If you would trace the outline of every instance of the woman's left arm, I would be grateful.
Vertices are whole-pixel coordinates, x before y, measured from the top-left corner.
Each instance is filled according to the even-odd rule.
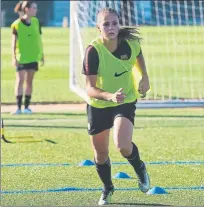
[[[139,93],[143,94],[143,98],[144,97],[146,96],[146,92],[150,89],[149,78],[147,72],[144,58],[142,52],[141,53],[137,58],[137,62],[140,69],[142,75],[142,79],[140,81],[138,91]]]
[[[39,28],[40,38],[41,52],[41,56],[40,63],[41,61],[41,66],[43,66],[45,62],[44,57],[43,45],[42,36],[42,27],[39,21]]]

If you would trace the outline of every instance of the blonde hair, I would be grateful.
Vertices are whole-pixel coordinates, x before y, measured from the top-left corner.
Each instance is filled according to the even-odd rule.
[[[139,30],[137,27],[123,27],[125,26],[121,27],[120,28],[118,35],[118,39],[120,43],[121,40],[127,39],[128,40],[136,40],[140,41],[141,40]],[[118,18],[119,20],[120,18],[120,17],[116,10],[111,8],[105,8],[101,10],[100,10],[97,15],[97,23],[101,22],[100,21],[101,15],[104,15],[106,13],[110,13],[115,14]]]

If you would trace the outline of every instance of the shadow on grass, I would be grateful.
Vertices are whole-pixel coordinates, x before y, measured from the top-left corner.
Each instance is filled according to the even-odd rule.
[[[49,139],[43,139],[46,141],[53,144],[57,144],[58,143],[54,141]]]

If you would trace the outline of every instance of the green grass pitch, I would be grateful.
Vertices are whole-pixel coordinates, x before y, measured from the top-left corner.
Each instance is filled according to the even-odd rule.
[[[166,99],[173,98],[199,98],[204,97],[204,83],[203,79],[204,75],[204,69],[203,53],[204,55],[203,39],[204,27],[141,27],[140,30],[143,40],[141,44],[146,62],[152,88],[150,95],[150,98]],[[33,102],[76,102],[83,100],[69,90],[69,59],[70,55],[69,48],[70,43],[69,38],[70,33],[69,29],[61,28],[46,28],[41,29],[43,30],[43,38],[45,58],[45,66],[39,69],[34,80],[34,89],[32,99]],[[11,65],[11,29],[7,28],[1,28],[1,89],[2,87],[1,99],[2,103],[11,103],[15,102],[14,90],[15,70]],[[96,37],[97,33],[95,28],[90,29],[82,29],[82,37],[84,41],[84,48],[89,43],[92,38]],[[73,55],[79,55],[80,53],[78,42],[76,41],[75,43],[78,53]],[[77,59],[81,62],[81,57]]]
[[[97,191],[70,191],[48,192],[53,189],[74,188],[100,188],[101,184],[96,174],[94,167],[77,167],[78,163],[86,159],[93,160],[93,154],[87,132],[87,125],[85,113],[74,113],[69,110],[62,113],[38,113],[31,115],[10,116],[9,114],[1,114],[4,120],[6,137],[12,136],[33,135],[34,139],[42,139],[42,142],[33,142],[8,144],[1,141],[1,165],[1,206],[96,206],[101,192]],[[202,37],[204,30],[200,27],[178,27],[174,28],[160,27],[141,27],[141,32],[144,39],[142,45],[143,51],[147,64],[152,87],[151,97],[169,97],[169,93],[173,97],[189,98],[192,94],[192,88],[196,99],[200,93],[204,97],[203,91],[204,85],[203,79],[204,75],[203,48],[203,41]],[[145,162],[162,161],[204,161],[203,151],[204,147],[204,114],[203,109],[138,109],[133,137],[134,142],[138,145],[142,158]],[[69,30],[60,28],[43,28],[43,38],[45,53],[45,64],[36,75],[34,82],[33,102],[82,102],[81,98],[69,90]],[[112,201],[116,206],[131,205],[171,205],[204,206],[204,190],[168,190],[169,195],[145,195],[138,191],[124,191],[115,191]],[[188,187],[203,186],[204,164],[190,164],[182,165],[170,164],[168,165],[147,165],[151,180],[151,186],[170,187]],[[14,90],[15,70],[11,65],[10,43],[11,39],[11,30],[7,28],[1,28],[1,103],[15,103]],[[115,188],[137,188],[137,181],[132,168],[128,165],[112,165],[112,176],[121,171],[128,173],[134,179],[126,180],[114,180]],[[125,161],[116,150],[111,139],[110,144],[110,156],[112,162],[121,162]],[[86,45],[95,34],[94,29],[86,29],[83,33]],[[40,166],[34,164],[56,164],[69,163],[71,166]],[[32,164],[29,166],[3,166],[7,164]],[[53,140],[56,144],[46,141]],[[189,65],[189,57],[192,60]],[[18,191],[21,193],[11,194]],[[179,58],[174,62],[176,57]]]
[[[93,160],[93,154],[87,132],[87,125],[85,113],[74,113],[70,111],[66,111],[63,113],[38,113],[31,115],[25,115],[11,116],[7,113],[1,115],[4,120],[6,137],[24,135],[33,135],[35,139],[43,139],[42,142],[17,143],[9,144],[1,142],[2,153],[1,184],[1,206],[96,206],[101,193],[100,190],[96,191],[67,191],[49,192],[47,190],[67,188],[100,188],[101,184],[97,176],[94,166],[86,167],[78,167],[77,164],[86,159]],[[204,111],[198,108],[196,109],[138,109],[136,119],[133,137],[134,142],[138,145],[141,154],[141,158],[146,162],[163,161],[204,161],[203,152],[204,144],[203,140],[204,134]],[[137,190],[131,191],[121,190],[115,191],[112,201],[116,206],[123,205],[159,205],[204,206],[204,190],[188,190],[166,190],[170,193],[166,195],[147,195]],[[203,178],[204,168],[204,164],[192,164],[178,165],[174,164],[164,165],[160,164],[156,165],[147,164],[147,168],[151,178],[151,185],[163,187],[188,187],[203,186],[204,182]],[[137,179],[130,165],[112,165],[112,176],[119,172],[125,172],[133,178],[128,180],[120,180],[114,179],[113,181],[116,188],[137,188]],[[110,147],[110,156],[112,162],[126,162],[114,147],[111,132]],[[67,163],[72,164],[69,166],[39,166],[35,164],[58,164]],[[33,164],[30,166],[3,166],[7,164]],[[27,192],[31,190],[41,190],[41,192]],[[55,144],[46,141],[46,139],[56,142]],[[20,191],[20,193],[11,194],[13,192]]]

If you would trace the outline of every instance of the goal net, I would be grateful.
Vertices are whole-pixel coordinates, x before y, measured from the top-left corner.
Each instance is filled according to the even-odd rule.
[[[124,1],[120,1],[70,1],[70,80],[70,88],[85,100],[87,99],[85,88],[85,76],[81,74],[85,49],[92,39],[99,35],[96,26],[96,19],[98,11],[106,7],[110,7],[116,9],[120,16],[120,24],[123,26],[138,26],[142,39],[141,45],[149,76],[152,89],[145,98],[138,101],[140,107],[166,107],[204,106],[204,63],[203,59],[204,51],[204,1],[200,0],[170,0],[138,1],[128,0]]]

